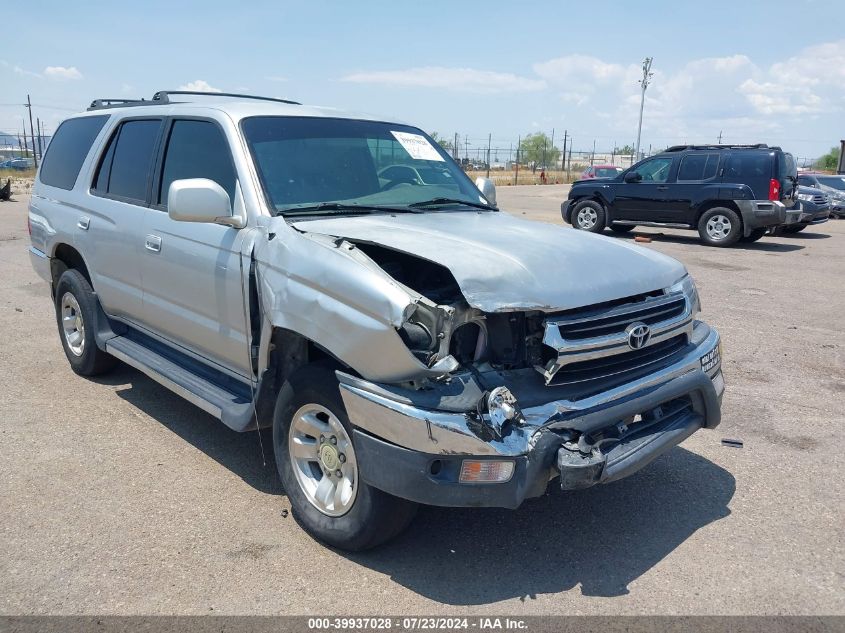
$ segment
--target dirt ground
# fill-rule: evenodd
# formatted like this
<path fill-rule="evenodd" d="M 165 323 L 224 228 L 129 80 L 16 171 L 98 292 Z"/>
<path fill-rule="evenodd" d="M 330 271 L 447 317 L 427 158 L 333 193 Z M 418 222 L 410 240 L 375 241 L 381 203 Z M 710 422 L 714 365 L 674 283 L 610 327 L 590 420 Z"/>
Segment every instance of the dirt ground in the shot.
<path fill-rule="evenodd" d="M 727 386 L 721 427 L 699 433 L 633 477 L 605 486 L 567 494 L 554 489 L 516 511 L 422 508 L 412 528 L 391 544 L 372 552 L 347 556 L 314 543 L 294 522 L 269 454 L 263 467 L 258 435 L 237 433 L 125 365 L 102 379 L 88 380 L 73 375 L 62 353 L 47 287 L 33 273 L 27 256 L 26 195 L 17 195 L 18 202 L 0 204 L 0 414 L 0 609 L 3 614 L 747 614 L 845 614 L 845 577 L 843 473 L 845 354 L 845 221 L 832 221 L 794 236 L 772 238 L 726 250 L 702 246 L 693 232 L 642 230 L 654 240 L 643 245 L 683 260 L 697 281 L 704 308 L 703 316 L 723 334 Z M 557 224 L 564 186 L 500 187 L 499 206 L 516 215 Z M 722 438 L 742 439 L 744 448 L 723 447 Z"/>

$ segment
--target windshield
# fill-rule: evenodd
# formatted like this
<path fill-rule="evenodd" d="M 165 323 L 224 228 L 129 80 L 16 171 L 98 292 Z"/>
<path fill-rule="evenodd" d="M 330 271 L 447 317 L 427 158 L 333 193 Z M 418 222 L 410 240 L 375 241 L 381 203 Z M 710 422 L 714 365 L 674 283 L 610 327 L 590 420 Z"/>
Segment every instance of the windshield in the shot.
<path fill-rule="evenodd" d="M 818 181 L 823 185 L 843 191 L 845 191 L 845 176 L 817 176 Z"/>
<path fill-rule="evenodd" d="M 440 146 L 419 129 L 388 123 L 333 118 L 268 116 L 247 118 L 242 123 L 242 129 L 254 160 L 268 200 L 279 214 L 323 211 L 316 206 L 340 205 L 370 209 L 381 207 L 404 208 L 440 199 L 454 200 L 453 205 L 486 203 L 476 187 Z"/>
<path fill-rule="evenodd" d="M 622 170 L 622 168 L 610 167 L 612 168 L 596 168 L 595 173 L 596 177 L 601 178 L 611 178 L 617 176 Z"/>

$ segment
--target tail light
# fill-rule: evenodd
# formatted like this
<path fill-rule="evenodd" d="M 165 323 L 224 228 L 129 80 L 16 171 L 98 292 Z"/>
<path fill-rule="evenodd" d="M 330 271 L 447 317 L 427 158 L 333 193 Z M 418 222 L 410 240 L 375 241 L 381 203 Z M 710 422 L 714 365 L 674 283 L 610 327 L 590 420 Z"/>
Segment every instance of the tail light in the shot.
<path fill-rule="evenodd" d="M 768 199 L 772 201 L 776 201 L 780 199 L 780 181 L 774 178 L 770 180 L 769 190 L 769 194 Z"/>

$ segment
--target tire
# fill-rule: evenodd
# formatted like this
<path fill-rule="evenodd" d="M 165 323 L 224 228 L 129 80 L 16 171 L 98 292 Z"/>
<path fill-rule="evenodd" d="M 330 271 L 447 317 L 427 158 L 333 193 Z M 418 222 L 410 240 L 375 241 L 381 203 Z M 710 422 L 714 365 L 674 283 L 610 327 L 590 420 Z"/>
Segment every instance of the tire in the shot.
<path fill-rule="evenodd" d="M 633 225 L 620 225 L 622 224 L 611 223 L 609 227 L 612 231 L 616 233 L 625 234 L 630 232 L 636 227 Z"/>
<path fill-rule="evenodd" d="M 574 207 L 571 213 L 571 223 L 574 228 L 600 234 L 605 228 L 605 212 L 603 206 L 594 200 L 584 200 L 577 203 Z"/>
<path fill-rule="evenodd" d="M 310 365 L 299 370 L 284 384 L 278 396 L 273 418 L 273 445 L 278 472 L 291 505 L 293 515 L 301 527 L 318 541 L 345 551 L 360 551 L 380 545 L 401 533 L 411 522 L 416 512 L 417 504 L 392 496 L 361 481 L 352 441 L 352 428 L 341 399 L 337 380 L 332 369 L 318 365 Z M 328 480 L 326 496 L 319 493 L 319 485 Z M 341 477 L 326 474 L 331 470 L 342 473 Z M 339 496 L 334 493 L 339 487 L 341 491 Z"/>
<path fill-rule="evenodd" d="M 742 224 L 739 216 L 734 210 L 724 207 L 714 207 L 704 212 L 698 221 L 698 231 L 702 241 L 706 244 L 713 246 L 725 247 L 735 244 L 742 235 Z"/>
<path fill-rule="evenodd" d="M 753 229 L 749 236 L 741 236 L 740 241 L 747 243 L 755 242 L 759 240 L 766 234 L 767 230 L 766 228 L 756 228 L 758 229 Z"/>
<path fill-rule="evenodd" d="M 809 225 L 804 224 L 804 225 L 785 227 L 784 230 L 785 233 L 794 234 L 803 231 Z"/>
<path fill-rule="evenodd" d="M 97 347 L 95 337 L 95 316 L 97 308 L 97 299 L 87 279 L 77 269 L 68 269 L 61 276 L 56 287 L 55 300 L 56 317 L 60 338 L 64 351 L 73 371 L 81 376 L 93 376 L 105 373 L 115 367 L 116 359 Z"/>

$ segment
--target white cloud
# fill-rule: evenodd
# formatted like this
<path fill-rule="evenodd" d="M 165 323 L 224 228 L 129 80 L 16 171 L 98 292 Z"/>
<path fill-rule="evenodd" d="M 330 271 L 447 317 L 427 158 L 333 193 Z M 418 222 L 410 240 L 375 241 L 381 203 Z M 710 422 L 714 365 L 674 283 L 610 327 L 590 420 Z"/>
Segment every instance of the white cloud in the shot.
<path fill-rule="evenodd" d="M 13 65 L 13 73 L 24 76 L 28 76 L 41 79 L 43 77 L 39 73 L 27 70 L 17 65 Z"/>
<path fill-rule="evenodd" d="M 483 94 L 510 92 L 521 92 L 543 90 L 547 83 L 542 79 L 523 77 L 514 74 L 466 68 L 432 67 L 418 67 L 394 71 L 376 71 L 355 73 L 345 76 L 341 80 L 347 82 L 369 84 L 382 84 L 442 89 Z"/>
<path fill-rule="evenodd" d="M 44 69 L 44 76 L 51 79 L 62 80 L 76 80 L 83 79 L 83 74 L 75 67 L 49 66 Z"/>
<path fill-rule="evenodd" d="M 200 79 L 198 79 L 179 86 L 179 90 L 217 93 L 222 91 L 217 88 L 212 86 L 205 81 Z"/>

